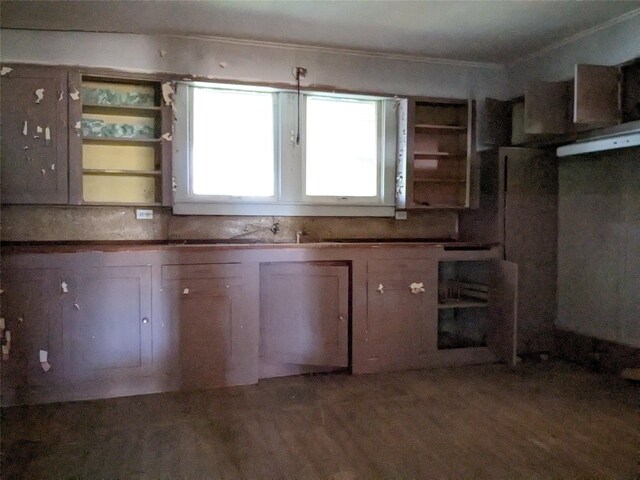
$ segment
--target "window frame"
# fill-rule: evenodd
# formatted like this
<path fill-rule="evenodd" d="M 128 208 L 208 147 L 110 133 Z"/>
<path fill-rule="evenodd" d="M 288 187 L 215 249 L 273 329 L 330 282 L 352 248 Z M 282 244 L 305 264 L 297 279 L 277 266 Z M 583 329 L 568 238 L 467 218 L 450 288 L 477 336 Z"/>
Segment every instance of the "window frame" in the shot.
<path fill-rule="evenodd" d="M 365 95 L 307 90 L 300 93 L 300 145 L 295 145 L 295 136 L 297 105 L 297 91 L 260 86 L 196 82 L 178 82 L 175 100 L 176 126 L 173 138 L 173 178 L 174 194 L 173 209 L 176 214 L 221 215 L 333 216 L 381 216 L 392 217 L 395 213 L 395 184 L 397 125 L 397 98 L 379 95 Z M 272 94 L 274 107 L 274 195 L 269 197 L 212 195 L 197 195 L 193 193 L 192 141 L 193 101 L 193 90 L 200 87 L 230 90 L 245 90 Z M 324 96 L 359 100 L 376 101 L 378 141 L 378 157 L 377 194 L 371 197 L 306 196 L 306 100 L 307 96 Z"/>

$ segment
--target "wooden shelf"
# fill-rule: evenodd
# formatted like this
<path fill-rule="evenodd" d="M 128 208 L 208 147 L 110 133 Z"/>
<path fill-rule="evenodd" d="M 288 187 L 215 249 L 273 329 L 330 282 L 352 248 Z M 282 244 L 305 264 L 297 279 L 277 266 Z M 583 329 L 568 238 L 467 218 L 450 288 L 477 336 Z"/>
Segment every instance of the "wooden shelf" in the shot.
<path fill-rule="evenodd" d="M 83 142 L 93 143 L 112 144 L 128 145 L 135 144 L 159 144 L 162 139 L 158 138 L 126 138 L 104 137 L 99 137 L 83 136 Z"/>
<path fill-rule="evenodd" d="M 158 207 L 162 206 L 162 203 L 158 202 L 139 203 L 133 202 L 119 202 L 115 201 L 97 202 L 91 202 L 83 201 L 81 205 L 90 206 L 122 206 L 145 207 Z"/>
<path fill-rule="evenodd" d="M 414 126 L 416 130 L 422 129 L 425 130 L 438 130 L 454 132 L 459 133 L 463 133 L 467 131 L 467 126 L 448 125 L 428 124 L 417 124 Z"/>
<path fill-rule="evenodd" d="M 438 309 L 443 309 L 466 308 L 485 308 L 488 306 L 488 302 L 475 299 L 474 300 L 462 299 L 457 299 L 449 301 L 439 301 L 438 305 Z"/>
<path fill-rule="evenodd" d="M 155 176 L 159 177 L 163 173 L 159 170 L 130 170 L 108 169 L 83 169 L 83 174 L 88 175 L 94 175 L 117 176 Z"/>
<path fill-rule="evenodd" d="M 414 157 L 434 157 L 457 158 L 466 158 L 466 154 L 455 154 L 448 152 L 436 152 L 418 151 L 414 151 Z"/>
<path fill-rule="evenodd" d="M 85 102 L 82 106 L 83 113 L 87 113 L 103 115 L 120 115 L 142 117 L 153 117 L 159 114 L 162 108 L 158 106 L 146 106 L 124 105 L 87 104 Z"/>
<path fill-rule="evenodd" d="M 443 178 L 421 178 L 417 177 L 419 178 L 414 178 L 414 182 L 435 183 L 466 183 L 465 179 Z"/>

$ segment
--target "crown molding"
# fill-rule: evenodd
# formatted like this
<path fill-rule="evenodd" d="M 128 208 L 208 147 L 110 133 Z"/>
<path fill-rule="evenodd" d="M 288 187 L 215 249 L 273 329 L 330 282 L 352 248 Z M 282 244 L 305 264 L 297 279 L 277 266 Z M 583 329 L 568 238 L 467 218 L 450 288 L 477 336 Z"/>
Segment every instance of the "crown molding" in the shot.
<path fill-rule="evenodd" d="M 563 46 L 607 29 L 615 25 L 626 21 L 640 15 L 640 8 L 631 11 L 590 28 L 584 30 L 546 46 L 536 51 L 516 59 L 510 62 L 507 62 L 506 67 L 511 68 L 519 64 L 539 57 L 549 52 L 557 49 Z"/>
<path fill-rule="evenodd" d="M 3 30 L 38 32 L 73 33 L 98 34 L 132 35 L 152 37 L 158 37 L 204 41 L 223 44 L 257 48 L 263 48 L 343 55 L 385 59 L 390 60 L 469 68 L 476 68 L 498 70 L 505 70 L 507 65 L 500 63 L 482 62 L 448 59 L 418 55 L 354 49 L 339 47 L 332 47 L 304 44 L 289 43 L 219 36 L 199 35 L 155 34 L 149 34 L 102 31 L 38 29 L 12 28 L 3 28 Z"/>

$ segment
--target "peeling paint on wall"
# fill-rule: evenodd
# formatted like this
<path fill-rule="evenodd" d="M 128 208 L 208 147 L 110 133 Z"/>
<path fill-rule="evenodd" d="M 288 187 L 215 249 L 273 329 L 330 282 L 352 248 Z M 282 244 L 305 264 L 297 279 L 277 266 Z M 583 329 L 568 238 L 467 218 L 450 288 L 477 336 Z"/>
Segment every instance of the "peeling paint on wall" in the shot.
<path fill-rule="evenodd" d="M 40 104 L 44 97 L 44 88 L 39 88 L 35 90 L 36 99 L 35 103 L 38 104 Z"/>
<path fill-rule="evenodd" d="M 74 88 L 74 91 L 70 93 L 70 98 L 75 101 L 79 100 L 80 96 L 80 92 L 76 89 L 78 88 Z"/>
<path fill-rule="evenodd" d="M 0 76 L 3 76 L 13 71 L 13 68 L 9 67 L 1 67 L 0 72 Z"/>

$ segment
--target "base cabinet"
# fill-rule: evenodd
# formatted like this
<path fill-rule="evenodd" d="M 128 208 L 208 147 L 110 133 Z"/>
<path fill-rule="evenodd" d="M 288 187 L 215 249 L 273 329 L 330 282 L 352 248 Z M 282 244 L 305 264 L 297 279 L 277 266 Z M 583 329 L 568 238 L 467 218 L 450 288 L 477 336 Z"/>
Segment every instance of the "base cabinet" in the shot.
<path fill-rule="evenodd" d="M 252 331 L 254 326 L 248 317 L 249 311 L 245 302 L 244 267 L 240 265 L 211 264 L 207 265 L 166 265 L 162 267 L 162 324 L 166 328 L 169 338 L 167 352 L 170 359 L 169 374 L 177 378 L 180 389 L 193 389 L 252 383 L 257 382 L 257 373 L 255 336 Z"/>
<path fill-rule="evenodd" d="M 196 247 L 101 251 L 9 253 L 2 256 L 2 342 L 11 348 L 0 362 L 2 405 L 80 400 L 255 383 L 261 378 L 350 369 L 359 373 L 498 361 L 515 363 L 518 266 L 500 259 L 500 249 L 461 250 L 430 246 L 348 247 L 302 247 L 286 250 L 273 248 L 242 250 Z M 47 358 L 41 363 L 41 350 Z"/>
<path fill-rule="evenodd" d="M 62 325 L 60 298 L 60 284 L 61 272 L 56 269 L 21 269 L 8 273 L 3 271 L 1 306 L 1 314 L 5 328 L 2 332 L 2 342 L 6 353 L 3 357 L 1 366 L 3 392 L 13 401 L 19 402 L 28 401 L 28 388 L 53 385 L 62 381 L 64 377 Z M 49 369 L 45 372 L 40 361 L 40 351 L 46 352 Z"/>
<path fill-rule="evenodd" d="M 68 293 L 62 296 L 63 306 L 64 358 L 68 378 L 77 381 L 149 375 L 151 369 L 152 357 L 151 266 L 104 266 L 83 269 L 66 279 Z"/>
<path fill-rule="evenodd" d="M 437 261 L 433 260 L 372 260 L 368 262 L 367 283 L 367 344 L 368 358 L 372 371 L 418 367 L 421 363 L 421 357 L 436 350 Z"/>
<path fill-rule="evenodd" d="M 260 350 L 261 378 L 308 372 L 328 371 L 349 367 L 349 268 L 346 264 L 316 263 L 274 263 L 261 265 Z"/>

